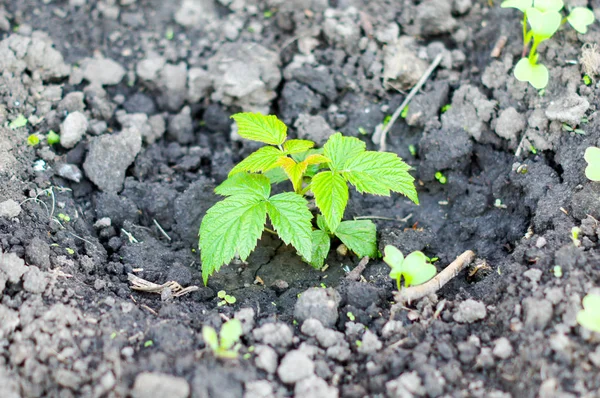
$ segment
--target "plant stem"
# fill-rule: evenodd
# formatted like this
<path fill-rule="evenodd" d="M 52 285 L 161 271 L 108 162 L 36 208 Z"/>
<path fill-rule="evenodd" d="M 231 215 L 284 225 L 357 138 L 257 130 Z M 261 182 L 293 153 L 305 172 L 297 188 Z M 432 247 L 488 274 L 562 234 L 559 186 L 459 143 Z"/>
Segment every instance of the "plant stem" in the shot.
<path fill-rule="evenodd" d="M 402 288 L 401 285 L 401 278 L 399 275 L 396 280 L 397 284 L 397 288 L 398 292 L 400 292 Z"/>
<path fill-rule="evenodd" d="M 277 235 L 277 232 L 266 227 L 264 229 L 265 231 L 270 233 L 274 235 Z"/>
<path fill-rule="evenodd" d="M 534 37 L 534 41 L 530 51 L 528 59 L 529 59 L 530 63 L 534 65 L 537 64 L 537 48 L 538 46 L 541 42 L 542 41 L 535 38 Z"/>

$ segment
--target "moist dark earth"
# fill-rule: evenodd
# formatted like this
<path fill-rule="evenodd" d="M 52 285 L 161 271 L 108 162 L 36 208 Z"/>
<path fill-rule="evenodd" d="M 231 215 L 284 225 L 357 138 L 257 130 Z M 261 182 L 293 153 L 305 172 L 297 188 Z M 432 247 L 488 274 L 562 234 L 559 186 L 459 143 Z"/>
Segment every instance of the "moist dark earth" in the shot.
<path fill-rule="evenodd" d="M 598 50 L 583 44 L 600 42 L 597 22 L 582 36 L 565 26 L 539 49 L 552 77 L 543 93 L 513 78 L 511 69 L 522 53 L 518 12 L 499 8 L 499 1 L 452 0 L 288 0 L 102 0 L 4 0 L 0 6 L 0 396 L 4 397 L 491 397 L 599 397 L 600 337 L 576 324 L 583 296 L 599 290 L 600 185 L 585 179 L 584 150 L 600 143 L 599 84 L 581 80 L 585 72 L 595 79 L 600 65 Z M 439 291 L 392 313 L 395 285 L 381 259 L 371 259 L 359 282 L 345 277 L 360 259 L 332 248 L 324 272 L 304 264 L 292 249 L 266 232 L 246 263 L 233 262 L 203 285 L 196 236 L 203 215 L 219 198 L 212 192 L 234 165 L 258 147 L 239 138 L 229 116 L 242 110 L 275 114 L 289 125 L 289 135 L 322 143 L 336 131 L 362 139 L 374 151 L 385 117 L 393 113 L 439 53 L 443 59 L 390 132 L 386 145 L 413 167 L 420 199 L 418 207 L 402 196 L 370 197 L 353 192 L 344 218 L 371 217 L 378 227 L 380 249 L 391 243 L 406 253 L 421 249 L 441 270 L 465 250 L 474 250 L 478 260 Z M 216 359 L 204 345 L 202 326 L 219 327 L 233 317 L 242 320 L 244 331 L 238 360 Z M 180 297 L 133 290 L 128 273 L 160 285 L 170 281 L 199 289 Z M 600 18 L 600 1 L 570 1 L 566 6 L 589 6 Z M 221 305 L 220 289 L 237 298 L 234 304 Z M 61 143 L 48 145 L 48 131 L 59 133 Z M 36 147 L 26 144 L 31 133 L 42 138 Z M 572 241 L 572 227 L 580 227 L 579 246 Z M 21 115 L 28 119 L 24 127 L 12 123 Z M 439 171 L 447 178 L 444 185 L 434 177 Z M 596 66 L 580 62 L 583 52 Z"/>

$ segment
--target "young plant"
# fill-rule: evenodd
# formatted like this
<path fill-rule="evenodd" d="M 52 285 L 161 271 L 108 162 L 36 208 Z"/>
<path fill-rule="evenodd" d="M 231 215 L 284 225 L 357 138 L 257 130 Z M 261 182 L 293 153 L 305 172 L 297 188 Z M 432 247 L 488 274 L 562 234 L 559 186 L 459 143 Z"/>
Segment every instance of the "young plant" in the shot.
<path fill-rule="evenodd" d="M 593 294 L 589 294 L 584 297 L 582 302 L 583 306 L 583 309 L 579 311 L 576 318 L 578 323 L 582 326 L 592 331 L 600 333 L 600 296 Z"/>
<path fill-rule="evenodd" d="M 585 174 L 588 179 L 596 182 L 600 181 L 600 148 L 596 147 L 588 147 L 585 152 L 584 158 L 588 164 L 585 170 Z"/>
<path fill-rule="evenodd" d="M 237 300 L 234 296 L 230 295 L 227 294 L 225 290 L 221 290 L 217 293 L 217 297 L 222 300 L 218 302 L 218 306 L 223 306 L 228 304 L 231 305 L 235 304 Z"/>
<path fill-rule="evenodd" d="M 401 251 L 392 245 L 387 245 L 384 249 L 384 261 L 391 267 L 390 277 L 396 280 L 398 290 L 401 290 L 401 281 L 403 277 L 405 287 L 413 286 L 422 284 L 426 282 L 436 275 L 437 271 L 436 267 L 427 261 L 427 257 L 420 251 L 411 252 L 408 256 L 404 257 Z"/>
<path fill-rule="evenodd" d="M 342 221 L 349 197 L 348 183 L 361 193 L 389 196 L 391 192 L 402 193 L 418 205 L 418 200 L 413 178 L 408 172 L 410 167 L 394 153 L 367 151 L 365 143 L 357 138 L 343 136 L 340 132 L 331 136 L 322 149 L 316 150 L 312 141 L 287 138 L 287 126 L 274 116 L 266 116 L 259 113 L 239 113 L 232 116 L 238 126 L 238 133 L 241 137 L 266 144 L 234 167 L 225 181 L 215 189 L 215 193 L 227 197 L 208 210 L 201 223 L 199 234 L 203 278 L 206 285 L 208 277 L 237 256 L 244 262 L 255 248 L 267 221 L 267 215 L 274 230 L 285 243 L 293 246 L 304 260 L 317 268 L 321 268 L 330 248 L 330 238 L 335 235 L 352 251 L 359 256 L 378 257 L 375 225 L 371 220 Z M 271 195 L 271 185 L 286 180 L 290 180 L 294 191 Z M 313 196 L 320 214 L 315 218 L 308 207 L 307 195 Z"/>
<path fill-rule="evenodd" d="M 562 12 L 564 5 L 563 0 L 506 0 L 501 4 L 501 8 L 516 8 L 523 12 L 523 27 L 524 55 L 531 42 L 528 57 L 521 58 L 514 69 L 514 75 L 518 80 L 529 82 L 535 89 L 544 89 L 549 81 L 549 73 L 546 66 L 538 62 L 539 56 L 537 52 L 538 47 L 542 42 L 551 38 L 561 25 L 567 22 L 578 32 L 582 34 L 587 33 L 587 28 L 595 19 L 593 12 L 586 7 L 576 7 L 572 9 L 569 15 L 563 18 Z"/>
<path fill-rule="evenodd" d="M 231 319 L 222 325 L 219 336 L 213 327 L 207 326 L 203 326 L 202 331 L 202 336 L 206 345 L 213 353 L 216 357 L 225 358 L 237 358 L 239 347 L 238 342 L 243 332 L 241 322 L 237 319 Z"/>

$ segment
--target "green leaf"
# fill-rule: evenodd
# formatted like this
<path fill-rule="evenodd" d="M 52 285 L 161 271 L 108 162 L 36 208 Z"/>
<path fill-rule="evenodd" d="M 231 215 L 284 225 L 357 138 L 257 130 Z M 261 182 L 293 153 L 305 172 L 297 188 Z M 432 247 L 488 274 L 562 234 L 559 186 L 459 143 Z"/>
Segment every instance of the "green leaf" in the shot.
<path fill-rule="evenodd" d="M 514 75 L 517 80 L 525 82 L 529 82 L 533 87 L 537 89 L 541 89 L 545 87 L 548 83 L 549 77 L 548 69 L 542 64 L 532 64 L 528 58 L 522 58 L 515 67 L 514 71 Z"/>
<path fill-rule="evenodd" d="M 570 13 L 567 19 L 573 28 L 578 32 L 582 34 L 586 34 L 588 29 L 588 25 L 590 25 L 595 21 L 595 17 L 593 12 L 589 9 L 584 7 L 575 7 Z"/>
<path fill-rule="evenodd" d="M 331 160 L 330 163 L 332 170 L 340 170 L 344 168 L 347 161 L 358 154 L 366 150 L 366 144 L 357 138 L 353 137 L 344 137 L 341 133 L 337 133 L 330 136 L 330 137 L 324 146 L 324 156 Z"/>
<path fill-rule="evenodd" d="M 229 197 L 218 203 L 208 210 L 201 223 L 199 245 L 201 250 L 202 272 L 203 280 L 206 285 L 209 276 L 220 269 L 222 265 L 227 264 L 238 254 L 244 262 L 256 246 L 258 240 L 261 236 L 266 221 L 267 207 L 265 200 L 255 196 L 235 195 Z"/>
<path fill-rule="evenodd" d="M 281 167 L 277 167 L 266 172 L 264 174 L 269 180 L 271 184 L 277 184 L 288 180 L 288 177 L 285 172 Z"/>
<path fill-rule="evenodd" d="M 243 160 L 232 169 L 229 174 L 230 176 L 237 173 L 245 171 L 254 173 L 259 172 L 264 172 L 276 167 L 279 159 L 284 157 L 284 153 L 277 148 L 270 146 L 266 146 L 260 148 Z"/>
<path fill-rule="evenodd" d="M 304 260 L 311 264 L 314 268 L 318 269 L 322 268 L 329 252 L 330 248 L 330 239 L 329 235 L 325 232 L 319 229 L 312 231 L 312 250 L 311 261 L 307 261 L 305 257 Z"/>
<path fill-rule="evenodd" d="M 386 245 L 384 249 L 384 254 L 383 261 L 391 267 L 390 277 L 396 280 L 401 277 L 402 273 L 402 264 L 404 260 L 404 257 L 401 251 L 395 247 L 390 245 Z"/>
<path fill-rule="evenodd" d="M 270 198 L 267 204 L 267 209 L 269 217 L 280 238 L 287 244 L 291 244 L 307 261 L 311 261 L 312 251 L 312 225 L 311 223 L 313 216 L 308 207 L 308 203 L 301 195 L 291 192 L 281 193 Z"/>
<path fill-rule="evenodd" d="M 35 134 L 32 134 L 28 136 L 27 143 L 28 145 L 33 147 L 39 145 L 40 141 L 39 137 Z"/>
<path fill-rule="evenodd" d="M 331 171 L 325 171 L 317 174 L 312 180 L 311 185 L 311 189 L 315 197 L 315 202 L 323 215 L 330 231 L 335 232 L 342 219 L 349 197 L 348 187 L 343 177 L 338 173 Z"/>
<path fill-rule="evenodd" d="M 291 154 L 302 153 L 307 151 L 314 147 L 314 142 L 308 140 L 292 139 L 284 142 L 283 148 L 286 154 Z"/>
<path fill-rule="evenodd" d="M 579 311 L 576 318 L 578 323 L 582 326 L 592 331 L 596 332 L 600 332 L 600 296 L 593 294 L 589 294 L 584 297 L 582 304 L 583 304 L 583 309 Z"/>
<path fill-rule="evenodd" d="M 329 234 L 330 232 L 329 228 L 327 226 L 326 222 L 324 218 L 321 214 L 318 214 L 316 220 L 317 218 L 317 225 L 319 229 Z"/>
<path fill-rule="evenodd" d="M 214 353 L 218 350 L 219 346 L 218 336 L 214 328 L 213 328 L 209 326 L 203 326 L 202 331 L 202 336 L 206 346 L 210 348 Z"/>
<path fill-rule="evenodd" d="M 238 113 L 231 116 L 238 124 L 238 134 L 242 137 L 246 139 L 257 141 L 273 145 L 281 145 L 286 139 L 287 126 L 275 116 L 272 115 L 266 116 L 260 113 L 248 113 Z"/>
<path fill-rule="evenodd" d="M 242 325 L 240 320 L 233 318 L 235 319 L 231 319 L 222 325 L 220 332 L 220 348 L 225 350 L 229 350 L 238 342 L 243 332 Z"/>
<path fill-rule="evenodd" d="M 27 122 L 28 124 L 28 120 L 24 115 L 20 114 L 19 114 L 17 118 L 12 121 L 9 125 L 9 128 L 13 130 L 26 126 Z"/>
<path fill-rule="evenodd" d="M 533 0 L 506 0 L 501 3 L 501 7 L 504 8 L 514 8 L 518 9 L 523 12 L 525 12 L 528 8 L 532 7 Z"/>
<path fill-rule="evenodd" d="M 394 153 L 385 152 L 365 151 L 353 157 L 346 162 L 343 173 L 344 177 L 362 193 L 366 192 L 377 195 L 389 196 L 391 191 L 398 192 L 404 194 L 414 202 L 418 204 L 418 198 L 416 190 L 414 186 L 414 179 L 407 171 L 411 168 L 405 163 Z"/>
<path fill-rule="evenodd" d="M 533 7 L 538 10 L 542 12 L 548 11 L 552 11 L 559 12 L 564 7 L 564 3 L 563 0 L 534 0 L 534 4 Z"/>
<path fill-rule="evenodd" d="M 49 145 L 54 145 L 60 143 L 60 138 L 59 134 L 58 134 L 52 130 L 50 130 L 47 135 L 47 141 Z"/>
<path fill-rule="evenodd" d="M 431 279 L 436 274 L 437 270 L 435 266 L 427 262 L 427 258 L 422 252 L 418 251 L 413 252 L 404 258 L 401 252 L 393 246 L 387 245 L 384 249 L 385 255 L 383 259 L 391 268 L 390 277 L 399 281 L 401 275 L 404 279 L 406 287 L 417 285 L 424 283 Z"/>
<path fill-rule="evenodd" d="M 560 12 L 551 10 L 542 12 L 536 8 L 529 8 L 526 12 L 528 20 L 533 32 L 534 36 L 537 40 L 542 41 L 552 37 L 555 32 L 557 31 L 561 24 L 562 18 Z"/>
<path fill-rule="evenodd" d="M 371 220 L 355 220 L 353 221 L 345 221 L 341 222 L 336 231 L 335 234 L 348 248 L 360 257 L 369 256 L 370 258 L 374 258 L 378 257 L 376 226 Z"/>
<path fill-rule="evenodd" d="M 222 196 L 245 195 L 265 199 L 269 197 L 271 188 L 269 178 L 266 176 L 258 174 L 251 174 L 243 172 L 232 175 L 215 189 L 215 193 Z"/>
<path fill-rule="evenodd" d="M 596 181 L 596 182 L 600 181 L 600 148 L 596 147 L 588 147 L 585 152 L 584 158 L 588 165 L 585 170 L 586 177 L 592 181 Z"/>
<path fill-rule="evenodd" d="M 302 189 L 302 182 L 303 176 L 308 166 L 307 162 L 304 161 L 297 163 L 292 159 L 287 157 L 283 157 L 278 161 L 278 165 L 282 167 L 284 171 L 292 183 L 295 191 L 298 192 Z"/>

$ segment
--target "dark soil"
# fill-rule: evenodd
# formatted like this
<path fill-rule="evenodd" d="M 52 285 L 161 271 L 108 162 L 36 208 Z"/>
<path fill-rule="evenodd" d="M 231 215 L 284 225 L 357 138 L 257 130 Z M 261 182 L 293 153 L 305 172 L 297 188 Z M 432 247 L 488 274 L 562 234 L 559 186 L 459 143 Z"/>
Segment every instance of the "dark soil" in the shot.
<path fill-rule="evenodd" d="M 599 233 L 600 185 L 585 179 L 584 149 L 600 143 L 599 84 L 584 85 L 578 60 L 583 44 L 600 40 L 597 23 L 583 36 L 566 27 L 540 48 L 552 77 L 543 94 L 513 78 L 512 67 L 522 52 L 518 13 L 472 0 L 385 1 L 111 0 L 5 1 L 0 7 L 0 225 L 0 397 L 286 397 L 592 397 L 600 394 L 600 338 L 575 322 L 583 297 L 600 285 Z M 290 134 L 323 142 L 335 131 L 363 139 L 372 150 L 375 130 L 395 110 L 435 56 L 442 51 L 443 61 L 390 133 L 387 146 L 414 168 L 420 202 L 418 207 L 403 196 L 371 197 L 352 192 L 345 218 L 374 217 L 382 248 L 391 243 L 406 253 L 417 250 L 437 259 L 440 270 L 467 249 L 475 251 L 479 260 L 436 293 L 391 315 L 395 285 L 384 262 L 371 259 L 359 283 L 344 278 L 360 259 L 338 253 L 334 242 L 324 271 L 314 270 L 279 240 L 266 232 L 248 261 L 227 265 L 203 287 L 196 240 L 202 215 L 219 199 L 212 191 L 234 165 L 258 147 L 238 138 L 229 116 L 241 110 L 275 113 L 290 126 Z M 218 327 L 234 316 L 245 323 L 239 359 L 218 361 L 206 348 L 201 335 L 202 326 Z M 173 281 L 199 290 L 178 298 L 132 290 L 129 273 L 157 284 Z M 34 132 L 44 138 L 49 129 L 61 134 L 61 145 L 27 146 L 27 137 Z M 223 290 L 237 298 L 235 304 L 222 306 L 216 292 Z M 88 122 L 79 129 L 64 121 L 77 112 Z M 508 38 L 499 58 L 489 56 L 501 35 Z M 24 128 L 8 128 L 20 113 L 30 120 Z M 571 240 L 573 226 L 582 228 L 579 247 Z M 442 172 L 448 182 L 437 182 L 435 172 Z M 387 72 L 399 67 L 390 83 Z"/>

